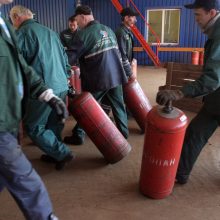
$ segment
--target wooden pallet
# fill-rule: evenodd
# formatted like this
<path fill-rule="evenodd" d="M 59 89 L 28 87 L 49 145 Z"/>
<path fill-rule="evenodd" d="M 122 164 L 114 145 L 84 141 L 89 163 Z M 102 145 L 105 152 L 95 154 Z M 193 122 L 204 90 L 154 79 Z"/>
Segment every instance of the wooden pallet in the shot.
<path fill-rule="evenodd" d="M 174 89 L 179 89 L 184 85 L 198 78 L 199 78 L 202 73 L 202 66 L 198 65 L 186 64 L 170 62 L 168 62 L 165 66 L 167 70 L 166 83 L 166 85 L 162 86 L 159 87 L 159 90 L 167 89 L 176 90 Z M 203 104 L 202 100 L 201 96 L 200 98 L 184 98 L 180 100 L 172 102 L 174 106 L 183 110 L 191 111 L 194 112 L 198 112 L 201 108 Z"/>

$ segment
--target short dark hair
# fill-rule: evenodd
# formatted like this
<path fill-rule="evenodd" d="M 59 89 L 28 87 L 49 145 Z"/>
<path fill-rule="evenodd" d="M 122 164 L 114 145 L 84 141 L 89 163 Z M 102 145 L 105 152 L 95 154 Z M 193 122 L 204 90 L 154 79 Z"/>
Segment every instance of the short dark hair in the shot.
<path fill-rule="evenodd" d="M 92 9 L 87 5 L 83 5 L 79 6 L 76 8 L 74 16 L 81 15 L 81 14 L 86 15 L 92 15 L 93 13 L 92 14 Z"/>
<path fill-rule="evenodd" d="M 138 16 L 139 14 L 131 8 L 129 7 L 125 7 L 127 8 L 123 8 L 120 13 L 120 14 L 122 17 L 129 16 Z"/>
<path fill-rule="evenodd" d="M 76 21 L 75 16 L 73 15 L 69 17 L 68 20 L 70 22 Z"/>

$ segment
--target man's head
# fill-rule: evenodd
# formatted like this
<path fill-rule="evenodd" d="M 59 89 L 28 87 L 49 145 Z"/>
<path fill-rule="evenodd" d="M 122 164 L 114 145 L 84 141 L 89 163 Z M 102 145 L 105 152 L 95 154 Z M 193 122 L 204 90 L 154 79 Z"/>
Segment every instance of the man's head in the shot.
<path fill-rule="evenodd" d="M 195 0 L 195 2 L 194 3 L 185 5 L 186 8 L 189 9 L 194 9 L 194 13 L 196 21 L 197 22 L 201 29 L 205 29 L 208 23 L 219 13 L 220 9 L 220 0 Z"/>
<path fill-rule="evenodd" d="M 87 26 L 90 21 L 94 20 L 93 14 L 91 8 L 89 6 L 85 5 L 81 5 L 76 8 L 74 16 L 80 29 L 82 29 Z"/>
<path fill-rule="evenodd" d="M 10 11 L 10 17 L 14 27 L 16 28 L 20 28 L 18 27 L 25 21 L 31 19 L 33 19 L 33 14 L 30 9 L 29 9 L 25 7 L 20 5 L 17 5 L 13 7 Z"/>
<path fill-rule="evenodd" d="M 129 7 L 125 8 L 124 7 L 120 13 L 122 20 L 122 21 L 126 27 L 127 26 L 129 28 L 131 27 L 137 22 L 136 17 L 136 16 L 140 15 L 138 13 L 133 10 Z"/>
<path fill-rule="evenodd" d="M 216 9 L 218 12 L 220 9 L 220 0 L 195 0 L 195 2 L 194 3 L 185 5 L 186 8 L 190 9 L 203 8 L 203 9 L 208 11 L 212 9 Z"/>
<path fill-rule="evenodd" d="M 69 16 L 68 23 L 69 29 L 73 32 L 75 32 L 76 31 L 78 27 L 77 22 L 75 18 L 75 16 L 71 16 L 70 18 Z"/>

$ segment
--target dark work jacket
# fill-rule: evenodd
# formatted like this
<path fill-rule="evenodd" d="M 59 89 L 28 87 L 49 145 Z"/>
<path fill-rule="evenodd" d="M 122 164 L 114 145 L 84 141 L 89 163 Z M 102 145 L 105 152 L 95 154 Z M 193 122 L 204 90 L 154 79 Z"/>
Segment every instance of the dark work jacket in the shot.
<path fill-rule="evenodd" d="M 125 70 L 126 74 L 128 77 L 132 75 L 131 65 L 130 64 L 133 58 L 133 35 L 131 31 L 123 24 L 121 24 L 121 26 L 117 29 L 115 33 L 116 35 L 117 41 L 119 46 L 119 50 L 121 53 L 123 66 Z"/>
<path fill-rule="evenodd" d="M 0 132 L 17 132 L 21 118 L 22 114 L 22 97 L 23 99 L 23 104 L 26 103 L 28 97 L 36 98 L 43 92 L 47 89 L 42 80 L 26 62 L 22 56 L 18 48 L 17 41 L 14 32 L 9 23 L 5 21 L 10 33 L 11 37 L 12 38 L 8 38 L 4 31 L 0 29 L 0 76 L 0 104 L 1 108 L 0 119 Z"/>
<path fill-rule="evenodd" d="M 123 68 L 120 54 L 115 34 L 109 27 L 103 25 L 96 21 L 92 21 L 84 28 L 78 31 L 77 35 L 74 41 L 74 47 L 76 54 L 76 59 L 78 56 L 79 60 L 81 73 L 82 85 L 83 90 L 92 92 L 103 91 L 107 90 L 127 82 L 127 78 Z"/>
<path fill-rule="evenodd" d="M 66 51 L 70 65 L 76 65 L 79 63 L 74 61 L 74 51 L 71 50 L 71 44 L 74 40 L 75 37 L 77 33 L 77 30 L 73 32 L 69 29 L 67 29 L 63 31 L 60 34 L 60 38 L 63 45 Z"/>
<path fill-rule="evenodd" d="M 215 22 L 212 33 L 209 37 L 205 45 L 204 63 L 203 72 L 203 73 L 200 78 L 199 78 L 195 81 L 186 85 L 182 88 L 182 91 L 186 97 L 189 97 L 204 96 L 204 107 L 211 113 L 220 115 L 220 19 L 219 19 Z"/>
<path fill-rule="evenodd" d="M 62 43 L 65 48 L 65 49 L 69 49 L 71 47 L 71 43 L 74 39 L 75 35 L 76 35 L 77 31 L 72 32 L 70 29 L 67 29 L 65 30 L 60 33 L 60 38 Z"/>

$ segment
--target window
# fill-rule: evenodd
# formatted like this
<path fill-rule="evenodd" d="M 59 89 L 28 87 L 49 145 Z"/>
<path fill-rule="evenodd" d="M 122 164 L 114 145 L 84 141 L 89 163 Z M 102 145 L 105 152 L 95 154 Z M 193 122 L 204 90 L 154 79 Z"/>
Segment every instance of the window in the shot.
<path fill-rule="evenodd" d="M 170 44 L 172 45 L 179 44 L 179 40 L 180 22 L 180 9 L 155 9 L 153 10 L 147 10 L 147 14 L 148 22 L 149 24 L 160 40 L 161 44 Z M 156 37 L 155 36 L 150 30 L 147 26 L 147 42 L 152 43 L 157 43 Z"/>

